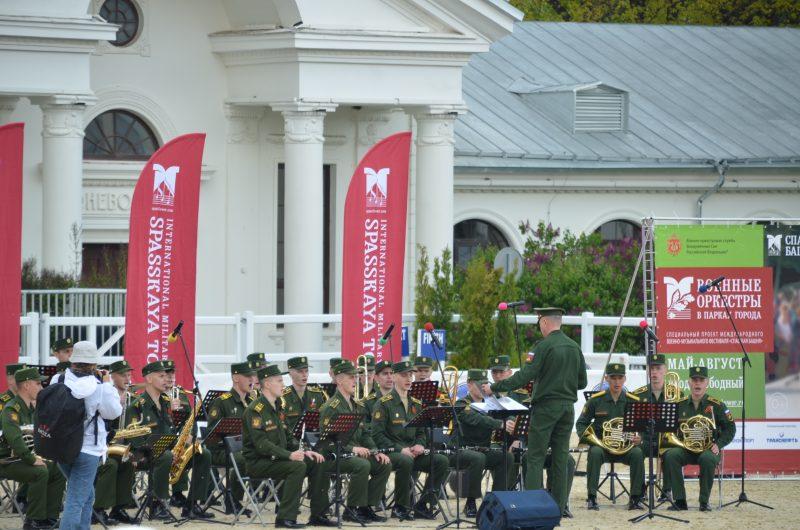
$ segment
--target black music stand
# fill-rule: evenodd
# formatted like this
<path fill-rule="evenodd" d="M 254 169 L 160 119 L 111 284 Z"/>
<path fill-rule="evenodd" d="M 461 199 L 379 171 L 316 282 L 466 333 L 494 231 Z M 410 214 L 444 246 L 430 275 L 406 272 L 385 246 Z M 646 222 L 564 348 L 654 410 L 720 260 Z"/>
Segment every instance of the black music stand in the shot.
<path fill-rule="evenodd" d="M 439 381 L 431 380 L 426 381 L 414 381 L 409 391 L 409 395 L 421 401 L 425 408 L 434 404 L 438 401 L 438 389 Z"/>
<path fill-rule="evenodd" d="M 205 446 L 212 446 L 222 442 L 225 437 L 230 436 L 237 436 L 242 434 L 242 418 L 229 417 L 221 419 L 207 435 L 203 443 Z M 228 457 L 225 460 L 225 488 L 223 488 L 224 500 L 224 505 L 233 508 L 235 504 L 235 500 L 231 488 L 227 487 L 230 475 L 230 461 Z M 202 511 L 207 510 L 222 494 L 218 493 L 208 499 Z"/>
<path fill-rule="evenodd" d="M 51 379 L 57 372 L 57 365 L 28 365 L 28 368 L 36 368 L 41 376 L 46 377 L 46 380 L 42 381 L 42 386 L 43 388 L 49 385 Z"/>
<path fill-rule="evenodd" d="M 524 450 L 523 452 L 522 446 L 527 442 L 531 413 L 529 412 L 517 412 L 514 431 L 510 437 L 521 442 L 519 451 L 520 459 L 518 482 L 520 486 L 520 490 L 524 490 L 524 477 L 522 477 L 522 461 Z M 500 432 L 503 442 L 504 451 L 508 451 L 508 434 L 503 428 L 494 432 Z"/>
<path fill-rule="evenodd" d="M 527 436 L 527 427 L 529 416 L 529 412 L 524 412 L 500 409 L 496 410 L 491 410 L 487 411 L 487 415 L 496 419 L 500 419 L 503 423 L 503 427 L 498 431 L 501 431 L 503 456 L 509 451 L 509 440 L 508 433 L 505 428 L 507 420 L 511 417 L 517 416 L 514 429 L 514 437 L 517 437 L 517 432 L 520 428 L 522 424 L 526 424 L 522 428 L 525 434 L 519 436 Z M 506 466 L 503 464 L 501 471 L 502 484 L 508 486 L 508 480 Z"/>
<path fill-rule="evenodd" d="M 310 433 L 316 433 L 320 431 L 319 420 L 319 410 L 305 410 L 296 423 L 292 431 L 293 436 L 302 443 L 307 441 L 301 438 L 304 432 L 311 442 L 314 438 L 310 436 Z M 305 424 L 305 430 L 303 427 Z M 312 442 L 310 445 L 314 445 Z"/>
<path fill-rule="evenodd" d="M 154 495 L 154 467 L 157 459 L 167 450 L 171 449 L 178 439 L 178 435 L 168 434 L 152 434 L 148 438 L 146 443 L 138 448 L 149 447 L 151 455 L 151 461 L 148 471 L 148 486 L 143 501 L 134 517 L 135 525 L 140 525 L 144 517 L 144 510 L 156 503 L 166 510 L 170 517 L 169 523 L 177 523 L 178 521 L 171 512 L 167 503 Z M 152 521 L 152 511 L 150 519 Z"/>
<path fill-rule="evenodd" d="M 658 517 L 679 522 L 689 523 L 689 521 L 675 517 L 654 513 L 655 497 L 655 477 L 653 473 L 653 450 L 655 435 L 657 433 L 675 432 L 678 426 L 677 409 L 677 403 L 632 402 L 627 404 L 623 420 L 623 432 L 642 432 L 647 431 L 648 437 L 648 455 L 649 463 L 647 512 L 634 518 L 629 519 L 630 522 L 637 523 L 647 519 Z"/>
<path fill-rule="evenodd" d="M 172 419 L 173 425 L 178 432 L 180 431 L 191 413 L 183 409 L 179 409 L 177 410 L 170 410 L 170 415 Z"/>
<path fill-rule="evenodd" d="M 333 502 L 337 523 L 337 527 L 341 528 L 342 524 L 342 515 L 341 508 L 344 507 L 345 512 L 349 513 L 352 518 L 360 523 L 362 527 L 366 526 L 359 516 L 350 507 L 346 506 L 342 492 L 340 458 L 342 446 L 347 443 L 361 420 L 361 415 L 353 413 L 340 413 L 332 419 L 323 429 L 320 435 L 318 443 L 321 443 L 331 439 L 334 443 L 335 465 L 334 471 L 335 477 L 335 492 Z"/>
<path fill-rule="evenodd" d="M 212 404 L 218 397 L 227 392 L 223 390 L 209 390 L 205 396 L 203 402 L 201 410 L 205 411 L 209 410 Z M 209 418 L 205 418 L 206 420 Z"/>

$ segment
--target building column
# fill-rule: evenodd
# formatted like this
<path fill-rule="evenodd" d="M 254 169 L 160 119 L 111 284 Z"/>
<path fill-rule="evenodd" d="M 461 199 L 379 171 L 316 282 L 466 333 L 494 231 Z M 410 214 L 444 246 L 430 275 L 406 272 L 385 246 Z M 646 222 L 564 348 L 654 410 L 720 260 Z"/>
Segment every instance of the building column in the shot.
<path fill-rule="evenodd" d="M 454 123 L 457 116 L 457 111 L 440 113 L 427 113 L 415 115 L 417 124 L 416 147 L 417 151 L 415 211 L 416 225 L 416 243 L 425 247 L 430 258 L 438 257 L 446 247 L 452 250 L 454 200 L 453 196 L 454 174 Z"/>
<path fill-rule="evenodd" d="M 43 205 L 42 240 L 42 267 L 79 277 L 81 272 L 82 244 L 82 159 L 85 103 L 76 103 L 72 97 L 64 104 L 55 98 L 39 104 L 43 112 L 42 146 Z"/>
<path fill-rule="evenodd" d="M 272 106 L 274 110 L 282 112 L 284 119 L 284 155 L 285 159 L 284 210 L 284 313 L 288 315 L 297 314 L 321 314 L 323 310 L 323 189 L 323 125 L 326 112 L 334 110 L 335 106 L 305 108 L 295 105 L 283 106 Z M 307 324 L 286 324 L 284 334 L 284 352 L 308 353 L 322 351 L 322 323 Z"/>
<path fill-rule="evenodd" d="M 18 99 L 17 97 L 0 97 L 0 126 L 10 123 L 10 118 L 16 106 Z"/>

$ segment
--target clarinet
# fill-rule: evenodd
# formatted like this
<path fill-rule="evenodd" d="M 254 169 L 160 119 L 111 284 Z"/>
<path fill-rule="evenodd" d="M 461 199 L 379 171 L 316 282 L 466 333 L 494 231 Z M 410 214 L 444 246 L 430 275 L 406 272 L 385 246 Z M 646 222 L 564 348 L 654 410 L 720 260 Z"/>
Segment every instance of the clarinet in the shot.
<path fill-rule="evenodd" d="M 385 454 L 395 452 L 395 448 L 385 448 L 381 449 L 371 449 L 368 455 L 373 456 L 377 454 Z M 344 460 L 360 456 L 352 452 L 342 453 L 337 459 Z M 330 453 L 330 460 L 336 460 L 337 458 L 336 453 Z"/>
<path fill-rule="evenodd" d="M 304 443 L 304 439 L 306 427 L 306 425 L 305 421 L 303 421 L 301 429 L 301 436 L 300 436 L 298 449 L 301 451 L 305 452 Z"/>

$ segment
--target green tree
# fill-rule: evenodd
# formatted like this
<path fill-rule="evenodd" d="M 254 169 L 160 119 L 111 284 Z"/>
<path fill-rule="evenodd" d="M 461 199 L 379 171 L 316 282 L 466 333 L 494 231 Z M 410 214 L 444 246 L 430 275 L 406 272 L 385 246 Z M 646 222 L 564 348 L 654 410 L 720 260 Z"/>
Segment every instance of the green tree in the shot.
<path fill-rule="evenodd" d="M 461 320 L 458 327 L 457 346 L 457 352 L 450 361 L 461 369 L 485 367 L 488 359 L 495 347 L 496 323 L 494 319 L 500 282 L 500 273 L 487 261 L 485 252 L 479 252 L 468 264 L 464 274 L 464 278 L 460 292 L 459 309 Z"/>
<path fill-rule="evenodd" d="M 415 301 L 414 308 L 416 316 L 416 329 L 423 329 L 425 323 L 431 322 L 436 329 L 446 329 L 449 335 L 453 327 L 451 321 L 457 305 L 456 291 L 453 283 L 452 254 L 448 248 L 444 249 L 441 256 L 434 258 L 432 271 L 427 251 L 424 246 L 418 245 L 418 260 L 415 281 Z"/>

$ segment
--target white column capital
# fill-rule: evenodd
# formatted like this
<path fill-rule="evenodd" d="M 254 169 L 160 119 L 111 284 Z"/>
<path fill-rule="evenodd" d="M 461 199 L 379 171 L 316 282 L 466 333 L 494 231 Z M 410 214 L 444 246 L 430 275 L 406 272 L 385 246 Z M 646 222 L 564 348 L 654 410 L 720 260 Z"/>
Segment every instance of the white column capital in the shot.
<path fill-rule="evenodd" d="M 42 136 L 46 138 L 53 137 L 59 137 L 82 138 L 84 135 L 84 116 L 86 104 L 57 104 L 49 103 L 40 105 L 43 115 L 43 123 Z"/>
<path fill-rule="evenodd" d="M 455 121 L 458 116 L 458 113 L 424 113 L 415 115 L 418 126 L 417 135 L 417 146 L 429 146 L 446 145 L 451 146 L 455 145 L 454 130 Z"/>
<path fill-rule="evenodd" d="M 258 142 L 258 123 L 264 115 L 264 108 L 256 106 L 248 106 L 225 104 L 225 113 L 228 123 L 227 142 L 230 144 L 253 144 Z"/>
<path fill-rule="evenodd" d="M 327 112 L 318 110 L 310 111 L 286 110 L 282 112 L 284 119 L 284 144 L 320 144 L 324 143 L 324 119 Z"/>
<path fill-rule="evenodd" d="M 366 147 L 371 147 L 387 136 L 387 128 L 392 116 L 392 111 L 389 109 L 373 111 L 361 110 L 357 115 L 357 139 L 356 137 L 357 146 Z"/>

